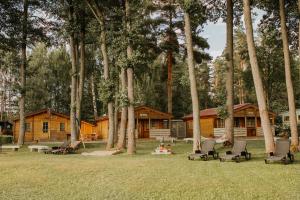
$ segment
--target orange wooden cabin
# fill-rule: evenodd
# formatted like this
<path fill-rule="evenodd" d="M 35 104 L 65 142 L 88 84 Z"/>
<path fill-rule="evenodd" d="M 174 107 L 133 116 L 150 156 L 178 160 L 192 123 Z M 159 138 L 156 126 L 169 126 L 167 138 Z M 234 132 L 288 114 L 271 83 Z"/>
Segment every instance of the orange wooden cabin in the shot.
<path fill-rule="evenodd" d="M 25 142 L 33 142 L 54 141 L 62 141 L 70 138 L 70 117 L 66 115 L 53 111 L 49 109 L 44 109 L 39 111 L 28 114 L 25 117 Z M 81 121 L 81 126 L 80 133 L 82 138 L 86 140 L 91 140 L 97 137 L 95 132 L 95 125 L 85 121 Z M 14 120 L 13 133 L 15 142 L 18 138 L 20 125 L 19 119 Z"/>
<path fill-rule="evenodd" d="M 140 106 L 135 108 L 135 132 L 136 138 L 154 138 L 158 136 L 167 136 L 171 135 L 171 130 L 169 127 L 169 123 L 168 123 L 173 117 L 171 114 L 159 111 L 155 109 L 145 106 Z M 104 116 L 99 118 L 96 122 L 96 132 L 99 137 L 99 139 L 107 139 L 108 135 L 108 124 L 109 118 L 106 116 Z M 118 116 L 118 121 L 120 121 L 120 112 Z M 119 131 L 119 127 L 118 125 L 118 129 Z"/>
<path fill-rule="evenodd" d="M 263 136 L 263 132 L 261 126 L 261 122 L 259 114 L 259 110 L 257 106 L 249 103 L 234 105 L 234 136 Z M 217 113 L 217 108 L 209 108 L 211 109 L 200 110 L 200 119 L 201 135 L 204 137 L 211 137 L 222 136 L 225 132 L 225 120 L 220 118 Z M 183 117 L 183 119 L 186 123 L 186 137 L 193 137 L 193 119 L 192 114 Z M 275 117 L 275 113 L 269 112 L 270 121 L 273 129 L 273 133 L 275 133 L 274 124 Z"/>

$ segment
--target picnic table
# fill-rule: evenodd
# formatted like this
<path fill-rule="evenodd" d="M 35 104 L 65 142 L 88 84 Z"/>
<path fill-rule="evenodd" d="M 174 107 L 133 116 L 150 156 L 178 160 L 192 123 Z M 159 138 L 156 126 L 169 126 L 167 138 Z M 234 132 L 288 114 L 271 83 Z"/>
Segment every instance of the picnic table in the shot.
<path fill-rule="evenodd" d="M 42 152 L 46 151 L 47 150 L 52 149 L 48 146 L 38 145 L 30 145 L 32 146 L 28 146 L 28 147 L 32 153 L 33 152 L 36 151 L 41 153 Z"/>
<path fill-rule="evenodd" d="M 0 148 L 3 149 L 11 149 L 13 151 L 19 151 L 17 150 L 21 147 L 18 145 L 3 145 L 1 146 L 0 144 Z"/>

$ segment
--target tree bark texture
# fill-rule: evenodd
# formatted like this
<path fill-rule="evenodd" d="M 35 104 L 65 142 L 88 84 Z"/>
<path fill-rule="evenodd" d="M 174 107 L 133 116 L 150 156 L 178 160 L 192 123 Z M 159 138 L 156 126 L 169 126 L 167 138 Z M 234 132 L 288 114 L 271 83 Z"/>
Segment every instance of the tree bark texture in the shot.
<path fill-rule="evenodd" d="M 281 34 L 283 45 L 284 60 L 285 66 L 285 75 L 286 83 L 288 98 L 289 114 L 290 122 L 291 136 L 291 140 L 292 150 L 296 150 L 299 144 L 299 141 L 297 127 L 297 120 L 295 104 L 295 100 L 293 87 L 291 71 L 289 47 L 287 29 L 286 25 L 285 6 L 285 1 L 283 0 L 279 0 L 280 8 L 280 14 L 281 30 Z"/>
<path fill-rule="evenodd" d="M 233 84 L 234 74 L 233 53 L 233 4 L 232 0 L 227 0 L 227 19 L 226 23 L 227 27 L 227 37 L 226 58 L 227 63 L 226 82 L 226 105 L 228 117 L 225 120 L 225 137 L 230 144 L 233 145 L 234 141 L 234 110 L 233 112 L 234 106 L 234 88 Z"/>
<path fill-rule="evenodd" d="M 21 95 L 19 101 L 19 107 L 20 127 L 18 141 L 19 146 L 24 144 L 25 130 L 25 105 L 26 87 L 25 89 L 26 81 L 26 73 L 27 57 L 26 53 L 27 41 L 27 32 L 28 12 L 28 2 L 27 0 L 23 0 L 23 11 L 22 30 L 22 37 L 21 54 L 21 58 L 22 62 L 20 68 L 20 85 Z"/>
<path fill-rule="evenodd" d="M 133 68 L 128 67 L 130 68 L 127 68 L 127 82 L 128 80 L 127 87 L 129 104 L 128 109 L 128 123 L 127 127 L 128 133 L 127 131 L 128 137 L 128 143 L 127 152 L 128 154 L 132 154 L 136 153 L 135 131 L 135 125 L 134 104 L 134 75 Z M 127 32 L 131 32 L 130 15 L 131 15 L 130 10 L 130 4 L 129 0 L 125 0 L 126 21 Z M 130 59 L 132 58 L 133 50 L 129 40 L 129 43 L 127 49 L 127 58 Z"/>
<path fill-rule="evenodd" d="M 117 146 L 118 149 L 124 149 L 126 145 L 126 129 L 127 117 L 128 111 L 127 107 L 122 107 L 121 110 L 121 117 L 120 128 L 118 141 Z M 128 92 L 127 91 L 127 74 L 124 68 L 122 68 L 121 71 L 120 80 L 121 78 L 121 87 L 122 93 Z"/>
<path fill-rule="evenodd" d="M 185 25 L 184 27 L 186 42 L 187 54 L 188 72 L 189 70 L 190 87 L 192 100 L 193 118 L 193 151 L 201 149 L 200 142 L 201 142 L 200 129 L 200 114 L 199 105 L 198 94 L 197 90 L 195 74 L 194 69 L 194 61 L 193 52 L 192 35 L 191 30 L 190 19 L 189 14 L 185 12 L 184 15 L 184 21 Z"/>
<path fill-rule="evenodd" d="M 274 140 L 269 117 L 269 113 L 267 108 L 266 99 L 264 94 L 263 85 L 261 77 L 257 60 L 256 52 L 253 34 L 253 31 L 251 15 L 250 0 L 243 0 L 244 10 L 243 9 L 244 14 L 244 18 L 246 30 L 247 43 L 250 60 L 251 67 L 253 78 L 259 109 L 261 121 L 262 128 L 264 136 L 265 142 L 266 153 L 274 152 Z"/>

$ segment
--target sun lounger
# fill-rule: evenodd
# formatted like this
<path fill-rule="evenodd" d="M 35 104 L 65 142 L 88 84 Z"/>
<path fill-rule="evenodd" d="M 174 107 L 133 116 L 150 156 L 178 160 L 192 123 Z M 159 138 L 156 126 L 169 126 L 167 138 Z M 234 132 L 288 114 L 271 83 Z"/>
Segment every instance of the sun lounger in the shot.
<path fill-rule="evenodd" d="M 294 160 L 294 156 L 290 151 L 290 142 L 289 140 L 280 139 L 276 140 L 275 151 L 276 152 L 271 152 L 268 157 L 268 158 L 265 159 L 265 163 L 268 164 L 271 162 L 275 162 L 277 161 L 282 162 L 285 164 L 292 163 Z"/>
<path fill-rule="evenodd" d="M 198 158 L 200 159 L 204 159 L 206 162 L 208 159 L 210 154 L 214 159 L 217 159 L 219 155 L 218 154 L 215 150 L 214 147 L 216 143 L 216 141 L 212 139 L 207 139 L 209 140 L 205 140 L 202 145 L 202 149 L 200 151 L 196 151 L 195 153 L 189 155 L 188 158 L 190 160 L 194 160 Z"/>
<path fill-rule="evenodd" d="M 246 145 L 247 145 L 246 141 L 235 141 L 233 146 L 232 151 L 227 151 L 226 154 L 220 157 L 220 161 L 223 162 L 229 160 L 233 160 L 237 162 L 240 162 L 240 159 L 243 157 L 245 157 L 245 160 L 250 160 L 251 158 L 251 153 L 247 152 Z"/>
<path fill-rule="evenodd" d="M 75 141 L 75 142 L 70 144 L 63 153 L 63 154 L 67 154 L 74 153 L 79 149 L 81 142 L 82 141 Z"/>
<path fill-rule="evenodd" d="M 70 141 L 65 140 L 61 146 L 55 146 L 50 149 L 50 150 L 44 152 L 47 154 L 59 154 L 65 150 L 66 150 L 67 146 L 68 148 L 70 144 Z"/>

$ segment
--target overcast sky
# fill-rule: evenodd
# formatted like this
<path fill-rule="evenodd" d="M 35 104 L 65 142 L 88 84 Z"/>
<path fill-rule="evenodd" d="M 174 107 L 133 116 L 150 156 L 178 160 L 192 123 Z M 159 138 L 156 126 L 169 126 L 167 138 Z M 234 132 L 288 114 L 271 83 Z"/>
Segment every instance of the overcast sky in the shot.
<path fill-rule="evenodd" d="M 219 23 L 209 23 L 203 27 L 205 28 L 204 29 L 201 35 L 203 37 L 207 39 L 210 46 L 210 49 L 206 51 L 214 58 L 221 55 L 225 47 L 226 39 L 226 24 L 221 21 L 217 22 Z M 263 14 L 263 11 L 255 9 L 254 12 L 258 15 L 256 16 L 252 15 L 252 16 L 254 23 L 254 33 Z"/>

